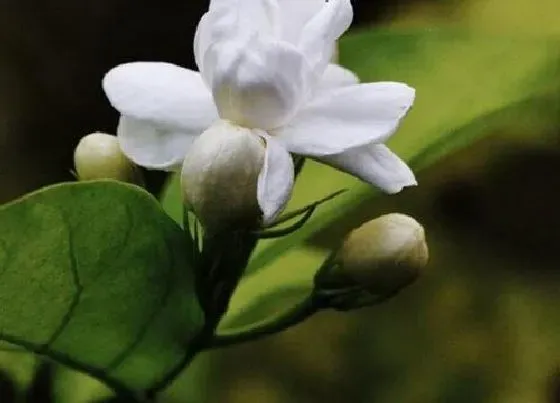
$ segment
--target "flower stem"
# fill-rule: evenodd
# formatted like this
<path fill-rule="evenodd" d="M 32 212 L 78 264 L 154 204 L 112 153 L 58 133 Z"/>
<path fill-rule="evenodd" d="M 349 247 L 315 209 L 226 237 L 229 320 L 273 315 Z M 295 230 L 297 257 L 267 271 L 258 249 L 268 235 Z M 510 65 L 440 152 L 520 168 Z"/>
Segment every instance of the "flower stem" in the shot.
<path fill-rule="evenodd" d="M 197 291 L 199 299 L 205 313 L 206 319 L 204 327 L 197 337 L 186 350 L 182 360 L 162 379 L 145 392 L 148 399 L 155 400 L 156 396 L 170 385 L 190 364 L 198 353 L 205 350 L 208 344 L 215 336 L 216 329 L 222 317 L 227 310 L 232 295 L 247 265 L 248 260 L 257 243 L 257 238 L 249 231 L 241 231 L 226 233 L 204 238 L 203 246 L 197 267 Z"/>
<path fill-rule="evenodd" d="M 198 296 L 206 317 L 206 322 L 204 328 L 185 352 L 183 359 L 161 380 L 146 391 L 145 395 L 148 399 L 152 400 L 175 380 L 183 370 L 187 368 L 198 353 L 207 349 L 229 345 L 257 339 L 284 330 L 302 321 L 311 316 L 319 310 L 319 306 L 314 299 L 309 298 L 286 313 L 248 331 L 229 335 L 217 335 L 216 330 L 221 319 L 227 310 L 231 298 L 247 266 L 248 261 L 258 242 L 258 236 L 251 231 L 240 230 L 204 238 L 202 250 L 199 249 L 199 233 L 195 224 L 194 234 L 188 234 L 196 261 L 196 287 Z M 301 172 L 304 162 L 303 158 L 296 163 L 296 178 Z M 184 230 L 189 232 L 188 212 L 184 209 Z M 325 201 L 337 195 L 337 193 L 328 197 Z M 319 201 L 317 205 L 323 202 Z"/>

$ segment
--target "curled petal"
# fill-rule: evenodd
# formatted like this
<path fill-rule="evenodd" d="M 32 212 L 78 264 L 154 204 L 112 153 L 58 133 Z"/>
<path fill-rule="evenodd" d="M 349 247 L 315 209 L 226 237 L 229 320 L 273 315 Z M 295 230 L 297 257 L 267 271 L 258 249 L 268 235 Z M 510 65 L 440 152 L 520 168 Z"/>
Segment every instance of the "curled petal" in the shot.
<path fill-rule="evenodd" d="M 195 62 L 198 67 L 199 71 L 203 72 L 203 65 L 204 55 L 206 51 L 209 47 L 212 42 L 212 31 L 211 33 L 212 15 L 208 12 L 201 17 L 201 19 L 199 22 L 195 33 L 193 45 L 194 52 Z"/>
<path fill-rule="evenodd" d="M 272 36 L 276 36 L 280 28 L 279 23 L 279 8 L 276 0 L 212 0 L 209 10 L 201 19 L 196 30 L 194 41 L 194 48 L 195 60 L 200 70 L 206 78 L 204 61 L 206 51 L 213 45 L 221 42 L 235 40 L 241 41 L 255 34 Z"/>
<path fill-rule="evenodd" d="M 127 156 L 131 160 L 138 165 L 148 168 L 169 171 L 179 170 L 189 148 L 196 136 L 185 132 L 169 131 L 161 128 L 148 121 L 128 117 L 123 115 L 120 119 L 117 131 L 117 135 L 121 149 Z"/>
<path fill-rule="evenodd" d="M 310 72 L 303 56 L 293 47 L 287 43 L 279 42 L 267 42 L 255 37 L 246 43 L 230 42 L 214 46 L 207 52 L 206 59 L 212 61 L 213 68 L 211 81 L 215 101 L 221 118 L 230 120 L 243 126 L 268 130 L 281 126 L 292 119 L 307 94 L 307 87 Z"/>
<path fill-rule="evenodd" d="M 322 157 L 319 160 L 323 162 L 359 178 L 368 183 L 376 186 L 388 193 L 396 193 L 408 186 L 413 186 L 417 184 L 414 174 L 408 166 L 399 157 L 389 150 L 389 148 L 382 144 L 372 144 L 349 150 L 341 154 Z"/>
<path fill-rule="evenodd" d="M 386 82 L 380 82 L 339 87 L 328 91 L 320 92 L 315 99 L 302 110 L 290 124 L 272 132 L 286 147 L 292 153 L 310 156 L 320 156 L 338 154 L 353 148 L 372 143 L 383 143 L 397 128 L 399 123 L 413 103 L 415 93 L 414 89 L 402 83 Z"/>
<path fill-rule="evenodd" d="M 294 182 L 294 167 L 292 158 L 282 145 L 270 136 L 264 136 L 266 143 L 266 151 L 264 163 L 258 179 L 257 196 L 259 205 L 263 213 L 263 222 L 269 223 L 282 211 L 290 198 Z"/>
<path fill-rule="evenodd" d="M 302 31 L 299 44 L 299 48 L 306 57 L 316 73 L 321 75 L 334 54 L 336 41 L 349 27 L 353 18 L 353 9 L 350 0 L 329 0 L 323 7 L 306 25 Z"/>
<path fill-rule="evenodd" d="M 170 132 L 186 132 L 192 134 L 199 134 L 209 126 L 217 117 L 217 112 L 210 93 L 198 73 L 169 63 L 151 62 L 138 62 L 120 65 L 109 71 L 104 78 L 103 87 L 110 102 L 122 115 L 147 122 L 156 126 L 161 126 Z"/>
<path fill-rule="evenodd" d="M 297 44 L 300 40 L 303 29 L 307 23 L 318 13 L 319 13 L 326 2 L 325 0 L 279 0 L 280 14 L 281 38 L 284 40 L 294 44 Z"/>

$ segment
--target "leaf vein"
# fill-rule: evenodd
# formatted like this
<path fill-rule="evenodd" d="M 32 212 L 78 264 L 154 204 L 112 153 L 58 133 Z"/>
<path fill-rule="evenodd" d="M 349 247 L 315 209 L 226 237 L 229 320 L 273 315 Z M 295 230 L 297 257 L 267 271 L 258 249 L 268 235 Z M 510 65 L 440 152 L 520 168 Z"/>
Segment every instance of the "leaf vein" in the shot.
<path fill-rule="evenodd" d="M 77 267 L 78 265 L 73 242 L 72 233 L 69 221 L 61 212 L 62 218 L 68 229 L 67 233 L 68 235 L 67 243 L 68 241 L 68 251 L 69 269 L 72 276 L 72 280 L 75 290 L 75 294 L 74 294 L 66 312 L 62 318 L 59 324 L 46 343 L 45 343 L 43 348 L 46 350 L 55 342 L 62 333 L 70 321 L 77 306 L 78 306 L 84 288 L 81 283 Z"/>
<path fill-rule="evenodd" d="M 112 371 L 118 368 L 126 359 L 138 346 L 144 338 L 152 323 L 157 317 L 160 312 L 167 306 L 172 289 L 172 276 L 168 275 L 162 300 L 154 310 L 145 323 L 140 329 L 135 339 L 119 354 L 113 359 L 106 369 L 108 371 Z M 174 260 L 170 252 L 170 260 Z M 172 273 L 170 269 L 169 274 Z"/>
<path fill-rule="evenodd" d="M 100 369 L 81 362 L 76 361 L 70 356 L 61 352 L 48 348 L 45 350 L 45 345 L 32 343 L 15 336 L 0 331 L 0 339 L 16 346 L 20 346 L 33 353 L 44 356 L 70 368 L 86 373 L 98 379 L 106 384 L 111 388 L 125 397 L 129 397 L 135 402 L 139 402 L 143 400 L 133 391 L 128 389 L 123 383 L 107 374 L 103 369 Z"/>

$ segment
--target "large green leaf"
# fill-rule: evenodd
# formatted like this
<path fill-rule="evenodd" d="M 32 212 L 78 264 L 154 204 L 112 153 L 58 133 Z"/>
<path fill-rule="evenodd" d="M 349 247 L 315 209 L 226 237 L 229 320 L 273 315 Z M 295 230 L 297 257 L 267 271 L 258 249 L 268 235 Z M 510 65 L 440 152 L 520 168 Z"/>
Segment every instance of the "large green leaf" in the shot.
<path fill-rule="evenodd" d="M 405 33 L 393 30 L 381 30 L 348 35 L 340 43 L 341 62 L 357 73 L 363 81 L 400 81 L 408 83 L 417 89 L 417 98 L 413 109 L 396 135 L 390 140 L 389 145 L 417 170 L 433 163 L 443 156 L 475 141 L 486 131 L 471 132 L 465 137 L 455 135 L 459 129 L 482 117 L 538 95 L 560 90 L 558 82 L 553 80 L 560 54 L 557 40 L 551 39 L 475 35 L 447 30 L 435 30 Z M 262 242 L 249 268 L 249 272 L 260 270 L 288 251 L 293 245 L 299 245 L 313 234 L 347 214 L 367 198 L 379 194 L 369 186 L 349 176 L 317 163 L 309 162 L 299 179 L 290 206 L 300 206 L 341 188 L 350 190 L 319 209 L 312 220 L 293 235 L 278 240 Z"/>
<path fill-rule="evenodd" d="M 0 209 L 0 339 L 87 373 L 118 389 L 143 390 L 154 386 L 175 370 L 188 352 L 190 344 L 203 325 L 202 312 L 194 293 L 191 259 L 185 246 L 185 234 L 163 211 L 154 198 L 140 188 L 115 182 L 103 181 L 88 183 L 62 184 L 38 191 Z"/>

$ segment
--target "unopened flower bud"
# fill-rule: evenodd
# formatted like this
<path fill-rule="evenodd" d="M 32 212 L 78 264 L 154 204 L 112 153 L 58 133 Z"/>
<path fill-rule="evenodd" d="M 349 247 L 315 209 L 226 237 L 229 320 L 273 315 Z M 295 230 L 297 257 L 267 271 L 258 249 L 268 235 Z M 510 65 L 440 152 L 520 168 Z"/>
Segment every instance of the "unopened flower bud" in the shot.
<path fill-rule="evenodd" d="M 185 202 L 194 212 L 208 233 L 236 227 L 249 228 L 258 225 L 262 214 L 257 201 L 257 187 L 258 177 L 264 162 L 265 148 L 263 140 L 246 128 L 230 124 L 226 121 L 220 121 L 207 130 L 195 140 L 186 157 L 182 168 L 181 185 Z"/>
<path fill-rule="evenodd" d="M 316 277 L 315 282 L 317 293 L 332 296 L 331 305 L 336 309 L 346 310 L 377 303 L 392 296 L 415 280 L 428 260 L 428 249 L 423 228 L 415 219 L 403 214 L 394 213 L 385 215 L 368 222 L 350 233 L 339 250 L 335 252 Z"/>
<path fill-rule="evenodd" d="M 134 164 L 124 155 L 119 146 L 117 137 L 112 135 L 97 132 L 85 136 L 81 139 L 75 150 L 74 155 L 75 170 L 79 180 L 113 179 L 131 183 L 140 184 L 142 183 L 141 173 L 138 167 Z"/>

